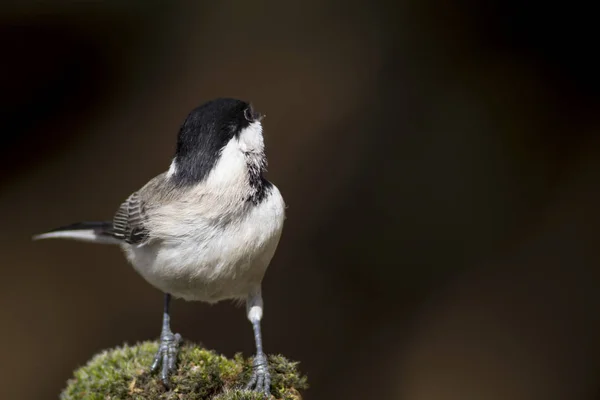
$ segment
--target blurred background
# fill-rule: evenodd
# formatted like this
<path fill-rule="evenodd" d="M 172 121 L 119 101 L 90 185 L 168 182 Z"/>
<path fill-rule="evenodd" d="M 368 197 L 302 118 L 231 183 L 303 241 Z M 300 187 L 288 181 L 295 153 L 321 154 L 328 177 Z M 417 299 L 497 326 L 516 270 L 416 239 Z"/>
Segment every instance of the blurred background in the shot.
<path fill-rule="evenodd" d="M 600 186 L 600 86 L 595 14 L 581 2 L 564 3 L 501 1 L 487 2 L 412 0 L 367 3 L 306 0 L 301 2 L 31 1 L 5 1 L 0 7 L 0 131 L 0 207 L 2 216 L 0 278 L 0 399 L 55 399 L 73 370 L 102 349 L 159 337 L 163 297 L 134 272 L 117 248 L 63 241 L 30 243 L 30 235 L 74 221 L 111 218 L 118 205 L 134 190 L 169 166 L 179 126 L 191 108 L 217 96 L 230 96 L 250 100 L 263 113 L 270 179 L 280 187 L 289 207 L 284 236 L 264 282 L 265 316 L 263 327 L 266 351 L 299 360 L 312 385 L 305 399 L 403 399 L 410 400 L 483 399 L 600 399 L 600 247 L 598 241 Z M 227 355 L 254 350 L 251 328 L 241 308 L 174 301 L 173 330 Z"/>

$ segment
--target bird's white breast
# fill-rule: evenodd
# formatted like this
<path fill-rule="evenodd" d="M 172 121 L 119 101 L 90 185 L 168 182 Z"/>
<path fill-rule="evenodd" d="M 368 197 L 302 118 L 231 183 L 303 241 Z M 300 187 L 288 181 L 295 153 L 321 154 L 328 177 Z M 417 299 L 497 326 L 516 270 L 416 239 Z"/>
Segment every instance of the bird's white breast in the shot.
<path fill-rule="evenodd" d="M 282 230 L 285 210 L 284 202 L 277 188 L 271 185 L 267 197 L 259 204 L 227 202 L 221 198 L 198 199 L 198 204 L 178 202 L 160 208 L 153 214 L 151 229 L 155 238 L 145 245 L 122 245 L 127 257 L 134 267 L 148 282 L 162 291 L 183 299 L 213 302 L 228 299 L 242 299 L 259 286 L 277 247 Z"/>

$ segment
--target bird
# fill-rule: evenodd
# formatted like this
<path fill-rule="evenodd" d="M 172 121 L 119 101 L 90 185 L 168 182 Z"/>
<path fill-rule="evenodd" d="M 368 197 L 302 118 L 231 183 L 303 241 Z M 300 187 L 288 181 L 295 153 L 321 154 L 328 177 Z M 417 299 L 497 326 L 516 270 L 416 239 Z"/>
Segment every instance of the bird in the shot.
<path fill-rule="evenodd" d="M 262 343 L 261 322 L 263 315 L 262 280 L 279 244 L 283 228 L 286 205 L 279 189 L 264 176 L 267 167 L 262 122 L 264 115 L 255 110 L 251 103 L 233 98 L 217 98 L 206 102 L 190 111 L 179 130 L 174 155 L 167 171 L 156 176 L 128 197 L 118 208 L 111 221 L 86 221 L 67 225 L 33 236 L 33 240 L 50 239 L 64 239 L 119 246 L 136 272 L 151 285 L 164 293 L 163 316 L 159 347 L 150 367 L 151 372 L 160 373 L 160 379 L 168 390 L 171 376 L 176 370 L 178 353 L 183 338 L 171 330 L 170 315 L 171 297 L 213 304 L 226 300 L 246 304 L 246 316 L 252 325 L 256 348 L 251 376 L 244 388 L 270 395 L 271 376 Z"/>

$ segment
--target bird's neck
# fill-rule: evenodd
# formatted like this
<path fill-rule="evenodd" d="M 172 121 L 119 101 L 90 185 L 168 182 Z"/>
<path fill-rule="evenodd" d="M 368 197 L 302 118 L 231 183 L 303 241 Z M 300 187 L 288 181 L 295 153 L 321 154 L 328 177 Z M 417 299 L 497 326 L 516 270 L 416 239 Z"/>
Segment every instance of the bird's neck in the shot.
<path fill-rule="evenodd" d="M 219 160 L 206 178 L 205 184 L 211 191 L 219 193 L 225 197 L 242 197 L 247 200 L 255 203 L 260 201 L 264 197 L 265 189 L 270 185 L 263 175 L 267 164 L 265 155 L 262 151 L 256 152 L 243 152 L 233 146 L 226 146 L 223 151 Z"/>

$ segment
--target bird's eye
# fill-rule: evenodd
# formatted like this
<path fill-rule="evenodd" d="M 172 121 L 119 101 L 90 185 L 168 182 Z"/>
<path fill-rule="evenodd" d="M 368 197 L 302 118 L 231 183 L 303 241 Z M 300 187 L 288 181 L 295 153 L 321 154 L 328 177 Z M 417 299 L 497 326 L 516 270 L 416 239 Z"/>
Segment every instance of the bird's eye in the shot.
<path fill-rule="evenodd" d="M 255 113 L 251 106 L 244 110 L 244 115 L 247 120 L 251 122 L 253 122 L 255 119 Z"/>

